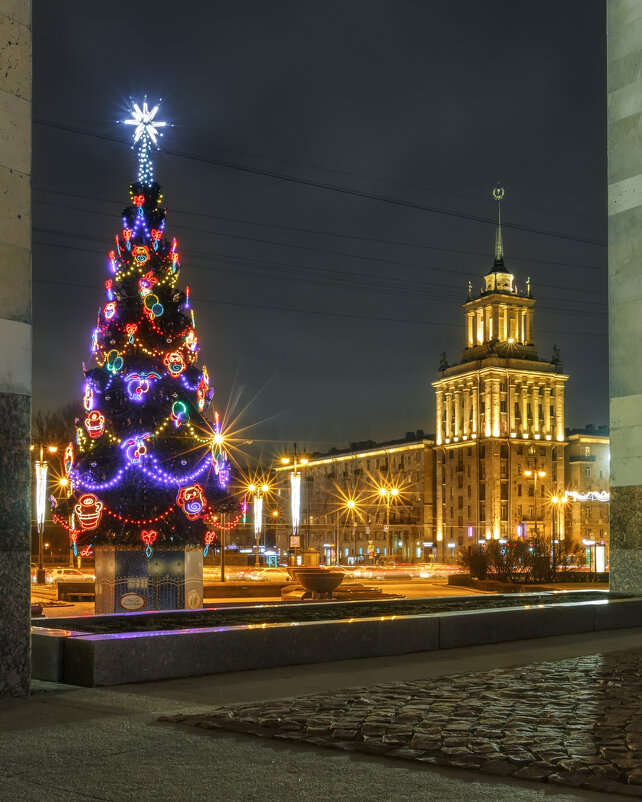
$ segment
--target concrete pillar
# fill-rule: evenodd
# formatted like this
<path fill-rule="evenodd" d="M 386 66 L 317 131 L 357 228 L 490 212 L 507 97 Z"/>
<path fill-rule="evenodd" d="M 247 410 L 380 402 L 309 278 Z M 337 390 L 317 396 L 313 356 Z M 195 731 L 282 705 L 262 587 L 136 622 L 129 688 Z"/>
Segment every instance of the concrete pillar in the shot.
<path fill-rule="evenodd" d="M 436 394 L 436 444 L 441 445 L 443 437 L 442 426 L 443 428 L 443 391 L 438 386 Z"/>
<path fill-rule="evenodd" d="M 551 433 L 551 424 L 550 407 L 551 403 L 550 392 L 551 394 L 550 386 L 544 386 L 544 403 L 543 401 L 544 409 L 544 434 L 550 437 Z"/>
<path fill-rule="evenodd" d="M 527 386 L 524 381 L 521 386 L 521 435 L 528 435 L 528 426 L 527 403 Z"/>
<path fill-rule="evenodd" d="M 452 436 L 452 431 L 451 427 L 453 415 L 452 406 L 453 394 L 449 388 L 446 392 L 446 411 L 445 436 L 448 442 Z"/>
<path fill-rule="evenodd" d="M 540 431 L 539 400 L 540 402 L 539 385 L 533 383 L 531 399 L 532 419 L 532 427 L 533 435 L 535 436 L 539 435 Z"/>
<path fill-rule="evenodd" d="M 516 386 L 514 382 L 510 382 L 508 388 L 508 396 L 507 405 L 508 403 L 509 434 L 516 432 L 515 409 L 515 401 L 517 396 L 516 391 Z"/>
<path fill-rule="evenodd" d="M 454 391 L 454 435 L 456 439 L 462 436 L 462 404 L 461 389 L 457 387 Z"/>
<path fill-rule="evenodd" d="M 609 313 L 610 413 L 611 456 L 610 467 L 610 549 L 611 591 L 642 594 L 642 420 L 642 350 L 639 345 L 642 334 L 642 285 L 639 277 L 642 258 L 642 81 L 639 68 L 642 58 L 642 4 L 624 0 L 608 0 L 607 6 L 608 171 Z"/>
<path fill-rule="evenodd" d="M 470 425 L 471 403 L 471 388 L 467 385 L 464 389 L 463 416 L 463 435 L 467 437 L 470 435 Z"/>
<path fill-rule="evenodd" d="M 478 385 L 473 388 L 472 393 L 472 434 L 477 435 L 479 431 L 479 389 Z"/>
<path fill-rule="evenodd" d="M 31 0 L 14 0 L 0 10 L 1 71 L 0 81 L 0 340 L 4 345 L 0 355 L 0 697 L 27 694 L 30 687 L 30 456 L 31 382 L 31 195 L 30 182 L 31 158 Z"/>

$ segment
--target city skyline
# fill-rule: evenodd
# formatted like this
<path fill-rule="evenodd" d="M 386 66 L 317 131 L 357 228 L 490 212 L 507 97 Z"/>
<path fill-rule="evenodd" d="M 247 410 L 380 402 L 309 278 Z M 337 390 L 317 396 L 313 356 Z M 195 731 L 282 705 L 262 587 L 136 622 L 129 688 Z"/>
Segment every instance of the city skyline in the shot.
<path fill-rule="evenodd" d="M 367 17 L 343 8 L 339 29 L 330 10 L 313 16 L 288 5 L 277 19 L 250 3 L 241 13 L 232 3 L 197 9 L 209 42 L 191 27 L 193 63 L 173 63 L 171 72 L 128 56 L 143 51 L 148 37 L 168 47 L 179 32 L 167 25 L 169 4 L 160 3 L 157 19 L 134 9 L 126 30 L 110 15 L 67 1 L 65 15 L 44 7 L 34 21 L 34 409 L 54 409 L 77 396 L 92 318 L 87 310 L 99 305 L 102 274 L 114 224 L 127 200 L 121 186 L 135 177 L 135 166 L 122 125 L 127 96 L 155 92 L 164 98 L 162 118 L 171 121 L 154 165 L 184 253 L 185 278 L 191 287 L 204 360 L 218 381 L 214 403 L 221 411 L 241 393 L 242 424 L 253 425 L 246 439 L 265 440 L 265 456 L 295 441 L 316 451 L 360 439 L 385 440 L 406 429 L 433 429 L 434 401 L 429 383 L 437 377 L 440 353 L 456 356 L 464 333 L 458 316 L 469 281 L 477 282 L 492 262 L 495 212 L 491 190 L 499 178 L 506 188 L 504 212 L 506 258 L 522 287 L 529 275 L 538 305 L 538 337 L 544 354 L 557 344 L 569 381 L 567 419 L 571 428 L 607 420 L 605 223 L 604 103 L 587 85 L 603 82 L 603 10 L 600 5 L 544 3 L 529 14 L 528 27 L 509 3 L 493 2 L 494 14 L 472 5 L 464 26 L 453 10 L 370 6 Z M 567 104 L 567 85 L 575 83 L 573 108 Z M 55 76 L 44 68 L 52 57 L 60 67 Z M 72 298 L 68 284 L 80 285 L 81 298 Z M 74 31 L 65 28 L 64 17 L 75 17 Z M 87 94 L 87 75 L 92 75 L 96 88 Z M 449 46 L 457 35 L 458 55 Z"/>

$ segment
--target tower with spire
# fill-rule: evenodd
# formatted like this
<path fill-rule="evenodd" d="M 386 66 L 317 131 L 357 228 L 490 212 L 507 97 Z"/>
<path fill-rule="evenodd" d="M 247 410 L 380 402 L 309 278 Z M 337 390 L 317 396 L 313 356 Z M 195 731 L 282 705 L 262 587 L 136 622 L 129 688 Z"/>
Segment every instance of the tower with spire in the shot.
<path fill-rule="evenodd" d="M 532 296 L 530 277 L 526 280 L 525 291 L 520 293 L 513 274 L 506 265 L 501 222 L 504 190 L 499 184 L 491 193 L 498 206 L 493 265 L 483 278 L 484 284 L 476 296 L 469 281 L 467 298 L 463 306 L 466 324 L 466 342 L 459 363 L 440 368 L 440 378 L 432 384 L 436 393 L 436 535 L 439 558 L 455 557 L 462 548 L 492 539 L 548 539 L 552 537 L 550 499 L 564 488 L 564 385 L 566 380 L 558 354 L 548 361 L 540 357 L 534 339 L 533 312 L 536 301 Z M 556 536 L 563 537 L 563 521 Z"/>

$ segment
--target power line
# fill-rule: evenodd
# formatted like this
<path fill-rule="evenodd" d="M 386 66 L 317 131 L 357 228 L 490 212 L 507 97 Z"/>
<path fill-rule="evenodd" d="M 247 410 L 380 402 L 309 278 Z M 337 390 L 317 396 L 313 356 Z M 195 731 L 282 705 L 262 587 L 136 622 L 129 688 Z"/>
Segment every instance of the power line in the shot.
<path fill-rule="evenodd" d="M 300 185 L 333 192 L 347 196 L 372 200 L 391 205 L 487 224 L 496 225 L 493 219 L 445 208 L 412 201 L 335 185 L 329 183 L 236 163 L 225 160 L 191 154 L 169 149 L 163 149 L 166 154 L 213 166 L 223 167 L 254 175 L 258 175 Z M 504 223 L 504 228 L 606 248 L 607 243 L 582 237 L 514 223 Z M 123 144 L 122 140 L 116 137 L 96 133 L 60 123 L 51 122 L 35 119 L 34 123 L 55 129 L 112 142 Z"/>
<path fill-rule="evenodd" d="M 448 322 L 441 323 L 437 321 L 396 318 L 386 318 L 348 313 L 330 312 L 322 310 L 303 309 L 291 307 L 264 305 L 242 302 L 226 301 L 202 298 L 195 294 L 193 300 L 198 303 L 215 304 L 253 309 L 261 309 L 271 311 L 289 312 L 298 314 L 366 320 L 381 322 L 388 322 L 427 326 L 450 327 L 464 329 L 463 324 Z M 100 285 L 91 285 L 51 279 L 42 279 L 36 278 L 33 282 L 46 284 L 73 287 L 79 287 L 101 291 Z M 541 333 L 580 336 L 607 336 L 598 332 L 592 331 L 588 332 L 553 330 L 540 330 Z M 36 245 L 83 251 L 91 253 L 100 253 L 89 249 L 85 249 L 60 244 L 33 242 Z"/>
<path fill-rule="evenodd" d="M 338 286 L 354 290 L 374 292 L 381 290 L 387 293 L 413 297 L 421 296 L 429 300 L 458 300 L 462 298 L 463 292 L 457 285 L 435 282 L 430 283 L 408 279 L 392 279 L 382 276 L 374 277 L 368 274 L 343 270 L 321 269 L 302 265 L 264 259 L 256 259 L 219 253 L 212 251 L 207 252 L 188 250 L 183 252 L 194 259 L 208 262 L 208 267 L 212 258 L 221 259 L 226 263 L 235 265 L 234 270 L 225 270 L 218 261 L 215 268 L 227 272 L 239 273 L 238 265 L 258 267 L 270 265 L 276 268 L 277 272 L 285 272 L 289 280 L 293 279 L 302 283 L 313 283 L 320 286 L 334 287 Z M 577 314 L 600 314 L 580 308 L 582 306 L 599 306 L 597 302 L 570 299 L 565 302 L 563 307 L 556 307 L 568 313 Z M 64 236 L 74 240 L 81 239 L 102 243 L 102 238 L 89 235 L 74 235 L 50 229 L 34 228 L 37 233 L 52 234 Z M 38 243 L 55 247 L 67 247 L 73 250 L 85 250 L 91 253 L 101 253 L 100 251 L 79 248 L 75 245 L 66 246 L 54 243 Z M 255 270 L 240 271 L 254 277 L 267 278 L 264 272 Z M 569 304 L 576 304 L 577 309 L 569 308 Z M 557 299 L 544 296 L 544 301 Z M 207 269 L 191 262 L 198 269 Z M 283 276 L 270 276 L 283 280 Z M 541 304 L 546 309 L 547 303 Z M 301 275 L 302 269 L 305 275 Z"/>
<path fill-rule="evenodd" d="M 172 209 L 172 214 L 200 217 L 271 228 L 276 228 L 294 232 L 357 240 L 372 243 L 398 246 L 465 255 L 484 256 L 487 260 L 491 258 L 488 252 L 448 248 L 417 243 L 412 243 L 317 230 L 228 217 L 178 209 Z M 374 257 L 356 254 L 350 254 L 277 241 L 261 239 L 193 227 L 181 226 L 181 230 L 190 230 L 210 234 L 237 238 L 301 249 L 378 261 L 386 261 L 392 264 L 399 264 L 415 268 L 470 276 L 472 272 L 391 260 L 379 260 Z M 593 270 L 606 274 L 606 267 L 523 257 L 510 256 L 510 261 L 522 261 L 566 267 Z M 65 206 L 45 201 L 35 201 L 39 204 L 112 218 L 108 213 L 84 207 Z M 95 197 L 35 188 L 37 191 L 55 194 L 103 203 L 112 203 L 117 206 L 118 202 Z M 594 292 L 589 289 L 579 287 L 583 291 Z M 575 292 L 579 288 L 573 287 Z"/>

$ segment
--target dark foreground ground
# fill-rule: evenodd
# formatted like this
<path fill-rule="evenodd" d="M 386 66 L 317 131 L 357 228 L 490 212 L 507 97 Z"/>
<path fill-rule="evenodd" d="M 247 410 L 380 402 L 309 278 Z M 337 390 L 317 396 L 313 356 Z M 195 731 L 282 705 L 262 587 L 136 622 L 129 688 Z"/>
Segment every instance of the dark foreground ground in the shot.
<path fill-rule="evenodd" d="M 562 750 L 583 747 L 582 764 L 561 770 L 586 777 L 584 766 L 611 765 L 634 781 L 639 744 L 637 724 L 642 715 L 639 666 L 642 628 L 401 656 L 283 668 L 100 689 L 37 683 L 30 699 L 0 700 L 0 800 L 121 800 L 125 799 L 186 800 L 364 800 L 459 800 L 494 801 L 613 799 L 615 794 L 522 779 L 514 775 L 534 763 L 559 767 Z M 248 716 L 254 729 L 263 727 L 258 717 L 270 719 L 269 735 L 287 734 L 279 728 L 277 711 L 294 710 L 299 734 L 305 722 L 316 717 L 319 742 L 307 745 L 298 738 L 264 738 L 161 721 L 162 717 L 197 715 L 210 719 L 213 708 L 224 706 L 229 713 L 250 702 Z M 369 737 L 395 749 L 404 749 L 404 735 L 420 718 L 424 741 L 420 751 L 457 749 L 486 756 L 477 767 L 456 769 L 407 757 L 327 748 L 330 731 L 344 731 L 331 742 L 355 743 L 369 716 Z M 510 765 L 511 773 L 482 773 L 484 761 L 493 770 Z M 622 784 L 621 790 L 642 798 L 635 783 Z M 344 724 L 322 731 L 335 718 Z"/>

